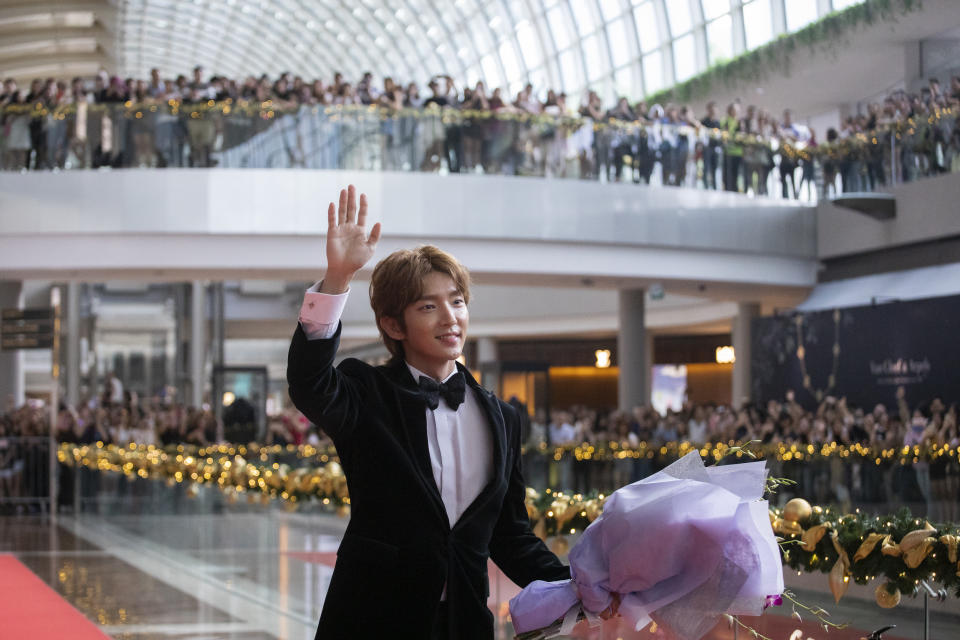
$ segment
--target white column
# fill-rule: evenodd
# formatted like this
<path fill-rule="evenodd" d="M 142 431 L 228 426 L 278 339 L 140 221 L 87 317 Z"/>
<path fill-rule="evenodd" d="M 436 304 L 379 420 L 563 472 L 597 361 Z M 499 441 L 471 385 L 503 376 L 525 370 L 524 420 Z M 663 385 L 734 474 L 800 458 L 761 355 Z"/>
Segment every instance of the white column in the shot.
<path fill-rule="evenodd" d="M 191 284 L 191 307 L 190 319 L 191 323 L 189 368 L 191 385 L 190 390 L 189 405 L 198 407 L 202 405 L 205 384 L 204 375 L 206 349 L 205 314 L 205 287 L 202 281 L 194 280 Z"/>
<path fill-rule="evenodd" d="M 67 331 L 63 338 L 62 345 L 66 352 L 65 381 L 66 392 L 65 401 L 68 406 L 76 407 L 79 401 L 80 375 L 80 292 L 81 284 L 77 282 L 68 282 L 67 288 L 65 316 Z"/>
<path fill-rule="evenodd" d="M 644 330 L 644 359 L 645 365 L 644 372 L 646 377 L 644 388 L 645 398 L 648 403 L 652 398 L 652 385 L 653 379 L 652 368 L 655 362 L 654 345 L 654 335 L 650 332 Z"/>
<path fill-rule="evenodd" d="M 738 408 L 750 400 L 752 380 L 751 375 L 751 320 L 760 315 L 760 306 L 755 303 L 738 303 L 738 316 L 733 321 L 732 338 L 735 355 L 735 361 L 733 371 L 732 394 L 731 398 L 733 406 Z"/>
<path fill-rule="evenodd" d="M 645 323 L 645 289 L 621 290 L 619 294 L 619 329 L 617 347 L 617 361 L 619 369 L 618 390 L 618 404 L 621 411 L 630 412 L 634 407 L 646 404 L 648 399 L 647 346 Z"/>
<path fill-rule="evenodd" d="M 9 401 L 17 408 L 25 402 L 25 382 L 22 351 L 0 351 L 0 411 L 6 411 Z M 0 308 L 23 308 L 23 283 L 19 281 L 0 281 Z"/>
<path fill-rule="evenodd" d="M 500 375 L 496 341 L 490 337 L 482 337 L 477 340 L 477 367 L 482 373 L 482 384 L 486 389 L 495 393 L 499 392 Z"/>

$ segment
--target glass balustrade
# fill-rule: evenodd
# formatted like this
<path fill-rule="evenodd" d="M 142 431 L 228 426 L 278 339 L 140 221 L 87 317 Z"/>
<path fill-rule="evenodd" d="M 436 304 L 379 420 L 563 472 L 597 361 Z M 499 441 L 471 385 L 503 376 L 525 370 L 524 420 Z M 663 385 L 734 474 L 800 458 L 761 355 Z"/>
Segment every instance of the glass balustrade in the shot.
<path fill-rule="evenodd" d="M 0 109 L 2 166 L 7 171 L 106 168 L 214 167 L 227 168 L 289 168 L 489 174 L 592 180 L 732 191 L 763 197 L 813 200 L 845 192 L 884 191 L 892 186 L 960 169 L 960 135 L 954 111 L 945 110 L 883 126 L 875 130 L 818 144 L 784 137 L 763 137 L 691 125 L 590 119 L 511 111 L 471 111 L 439 108 L 393 110 L 360 106 L 305 106 L 283 109 L 273 104 L 229 101 L 198 104 L 85 104 L 60 106 L 10 105 Z"/>

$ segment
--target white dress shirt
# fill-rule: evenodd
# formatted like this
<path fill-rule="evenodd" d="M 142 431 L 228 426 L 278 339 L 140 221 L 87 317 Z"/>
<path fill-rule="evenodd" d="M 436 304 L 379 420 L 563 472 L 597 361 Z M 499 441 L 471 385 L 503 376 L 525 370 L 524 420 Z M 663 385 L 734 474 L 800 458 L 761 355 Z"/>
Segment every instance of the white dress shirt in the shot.
<path fill-rule="evenodd" d="M 468 386 L 464 402 L 454 411 L 442 398 L 436 410 L 426 409 L 426 426 L 429 455 L 434 478 L 446 510 L 450 526 L 454 525 L 493 476 L 493 444 L 489 424 L 477 397 Z M 329 338 L 334 334 L 349 292 L 337 295 L 319 293 L 317 283 L 306 292 L 299 319 L 308 340 Z M 407 363 L 414 382 L 421 376 L 431 377 Z"/>

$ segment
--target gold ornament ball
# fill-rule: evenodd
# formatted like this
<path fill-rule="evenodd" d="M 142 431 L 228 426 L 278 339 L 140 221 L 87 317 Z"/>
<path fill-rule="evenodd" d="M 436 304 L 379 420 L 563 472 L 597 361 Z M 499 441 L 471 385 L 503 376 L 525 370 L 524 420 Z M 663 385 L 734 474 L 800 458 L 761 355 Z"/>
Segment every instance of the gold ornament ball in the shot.
<path fill-rule="evenodd" d="M 602 505 L 596 500 L 588 500 L 585 506 L 585 509 L 587 516 L 588 521 L 592 523 L 595 520 L 601 515 L 602 511 Z"/>
<path fill-rule="evenodd" d="M 801 498 L 794 498 L 787 502 L 783 510 L 782 519 L 792 522 L 797 522 L 809 518 L 812 513 L 812 508 L 809 502 Z"/>
<path fill-rule="evenodd" d="M 558 536 L 550 543 L 550 548 L 557 556 L 565 556 L 569 551 L 569 543 L 564 536 Z"/>
<path fill-rule="evenodd" d="M 880 607 L 889 609 L 898 605 L 901 599 L 901 594 L 899 589 L 894 588 L 893 593 L 890 593 L 887 588 L 888 583 L 885 583 L 878 586 L 875 591 L 875 598 L 877 603 Z"/>
<path fill-rule="evenodd" d="M 532 521 L 539 519 L 539 511 L 536 507 L 532 502 L 528 501 L 525 505 L 527 511 L 528 519 Z"/>

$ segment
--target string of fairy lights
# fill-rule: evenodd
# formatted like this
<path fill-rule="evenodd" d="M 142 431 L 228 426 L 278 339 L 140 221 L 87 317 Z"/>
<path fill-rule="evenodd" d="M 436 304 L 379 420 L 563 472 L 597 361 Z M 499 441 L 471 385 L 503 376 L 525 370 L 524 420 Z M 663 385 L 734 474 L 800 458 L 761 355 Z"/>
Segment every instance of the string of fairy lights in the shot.
<path fill-rule="evenodd" d="M 905 509 L 891 515 L 844 514 L 831 507 L 813 506 L 797 497 L 781 508 L 770 508 L 770 524 L 781 541 L 782 562 L 799 573 L 828 572 L 830 588 L 838 602 L 851 582 L 863 585 L 881 577 L 884 581 L 874 592 L 879 606 L 896 606 L 902 594 L 915 595 L 921 582 L 938 583 L 960 598 L 960 562 L 957 557 L 960 528 L 957 524 L 933 524 L 915 518 Z M 228 502 L 236 502 L 245 496 L 247 502 L 263 505 L 279 499 L 291 511 L 307 504 L 349 516 L 350 502 L 345 474 L 333 451 L 309 446 L 296 447 L 220 446 L 199 448 L 182 445 L 166 448 L 132 444 L 124 447 L 99 443 L 81 446 L 65 443 L 58 449 L 58 459 L 64 465 L 122 474 L 129 479 L 159 479 L 170 485 L 185 484 L 187 496 L 196 496 L 203 485 L 214 487 L 225 493 Z M 552 550 L 562 555 L 570 549 L 567 537 L 583 530 L 602 513 L 607 496 L 601 493 L 588 495 L 527 488 L 526 507 L 534 533 L 550 542 Z M 839 444 L 820 451 L 784 451 L 783 454 L 839 456 Z M 312 462 L 301 467 L 270 460 L 276 454 L 289 454 L 295 462 Z M 647 452 L 667 455 L 671 448 L 665 446 Z M 675 451 L 682 454 L 696 448 L 675 445 Z M 713 458 L 723 449 L 706 449 Z M 740 447 L 732 455 L 743 455 Z"/>
<path fill-rule="evenodd" d="M 891 464 L 907 465 L 919 462 L 932 462 L 943 458 L 960 464 L 960 447 L 945 444 L 939 445 L 931 444 L 891 447 L 874 446 L 857 443 L 851 445 L 829 442 L 820 444 L 786 443 L 764 444 L 751 444 L 750 451 L 757 458 L 783 462 L 798 461 L 809 462 L 838 458 L 855 462 L 869 462 L 876 465 Z M 650 443 L 642 442 L 635 445 L 619 441 L 599 442 L 549 446 L 543 443 L 538 446 L 523 448 L 523 455 L 541 455 L 557 462 L 567 459 L 602 462 L 629 459 L 646 459 L 666 465 L 696 449 L 705 460 L 719 461 L 732 453 L 738 458 L 744 455 L 734 443 L 708 443 L 700 446 L 687 442 Z M 333 446 L 295 445 L 251 445 L 234 445 L 228 444 L 205 447 L 180 444 L 164 448 L 133 445 L 139 450 L 175 451 L 181 455 L 203 458 L 239 455 L 249 460 L 256 458 L 264 462 L 278 456 L 293 458 L 305 464 L 324 464 L 331 460 L 338 461 L 336 450 Z M 91 446 L 104 447 L 103 442 Z"/>

